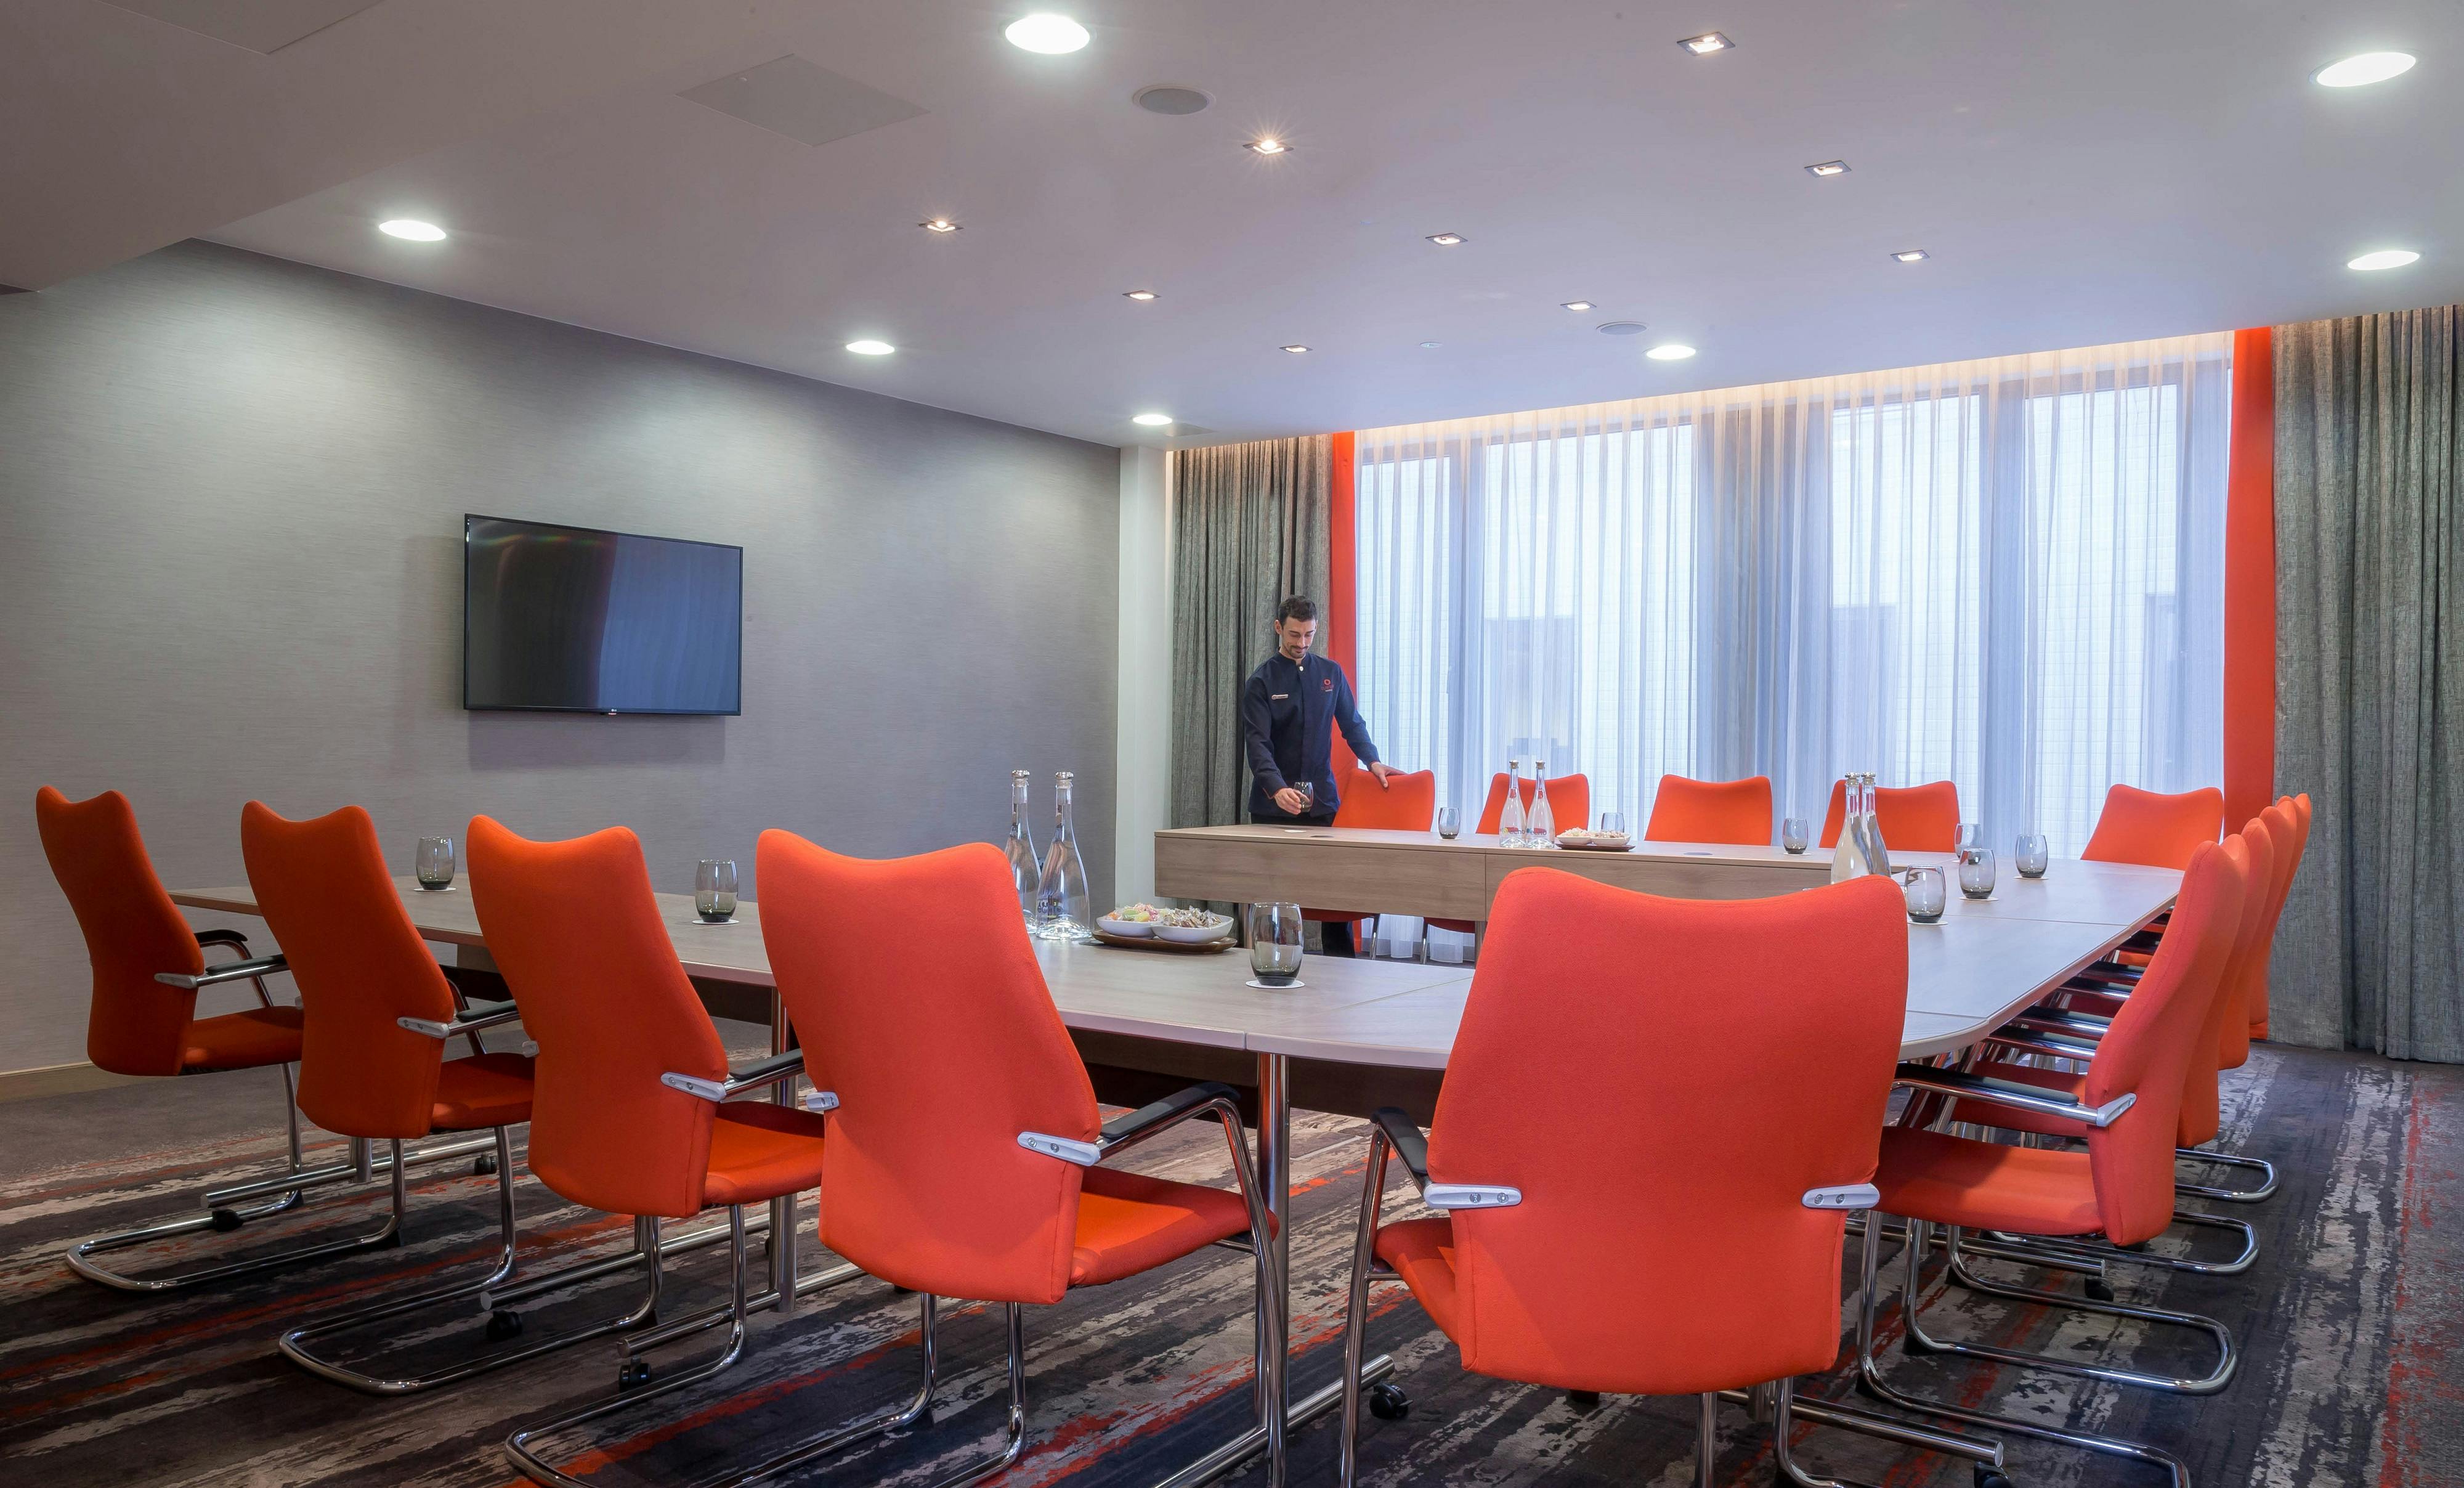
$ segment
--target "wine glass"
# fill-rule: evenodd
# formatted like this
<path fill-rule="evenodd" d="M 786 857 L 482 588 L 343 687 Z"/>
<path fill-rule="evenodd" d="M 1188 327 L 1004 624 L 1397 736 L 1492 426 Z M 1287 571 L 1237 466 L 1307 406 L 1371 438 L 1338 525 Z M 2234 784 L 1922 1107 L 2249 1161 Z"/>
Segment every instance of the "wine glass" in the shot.
<path fill-rule="evenodd" d="M 455 876 L 456 867 L 454 839 L 449 837 L 429 837 L 419 839 L 415 859 L 415 876 L 422 890 L 438 891 L 450 889 Z"/>
<path fill-rule="evenodd" d="M 1935 867 L 1919 867 L 1906 870 L 1903 876 L 1903 894 L 1907 912 L 1910 922 L 1921 924 L 1932 924 L 1941 921 L 1946 907 L 1947 885 L 1943 870 Z"/>
<path fill-rule="evenodd" d="M 2015 846 L 2014 860 L 2020 877 L 2028 879 L 2041 878 L 2045 874 L 2048 866 L 2048 840 L 2042 833 L 2028 833 L 2018 836 Z"/>
<path fill-rule="evenodd" d="M 1958 866 L 1958 875 L 1963 894 L 1969 899 L 1984 899 L 1991 897 L 1994 889 L 1996 875 L 1995 855 L 1991 849 L 1971 845 L 1961 854 Z"/>
<path fill-rule="evenodd" d="M 1439 811 L 1436 820 L 1436 831 L 1441 839 L 1453 840 L 1460 834 L 1460 815 L 1456 807 L 1446 806 Z"/>
<path fill-rule="evenodd" d="M 1810 823 L 1807 818 L 1799 816 L 1789 816 L 1782 821 L 1781 841 L 1784 851 L 1792 855 L 1801 855 L 1807 851 L 1810 838 Z"/>
<path fill-rule="evenodd" d="M 1301 985 L 1296 977 L 1304 956 L 1304 921 L 1301 906 L 1292 902 L 1252 902 L 1247 909 L 1247 924 L 1255 987 L 1284 988 Z"/>
<path fill-rule="evenodd" d="M 702 922 L 713 923 L 724 923 L 731 920 L 737 908 L 737 872 L 736 862 L 728 860 L 700 860 L 697 866 L 695 885 L 695 908 Z"/>

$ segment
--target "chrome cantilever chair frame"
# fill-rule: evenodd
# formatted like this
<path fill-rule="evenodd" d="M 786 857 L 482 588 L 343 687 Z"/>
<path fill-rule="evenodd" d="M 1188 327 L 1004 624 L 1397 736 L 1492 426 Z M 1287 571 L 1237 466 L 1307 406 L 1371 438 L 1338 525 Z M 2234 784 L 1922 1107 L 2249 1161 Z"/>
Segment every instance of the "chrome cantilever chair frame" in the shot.
<path fill-rule="evenodd" d="M 1787 1480 L 1803 1488 L 1859 1488 L 1853 1484 L 1814 1475 L 1794 1458 L 1793 1437 L 1796 1418 L 1969 1460 L 1981 1470 L 2001 1468 L 2003 1454 L 1997 1442 L 1930 1428 L 1839 1402 L 1798 1398 L 1793 1378 L 1753 1388 L 1706 1392 L 1699 1397 L 1695 1462 L 1696 1488 L 1711 1488 L 1716 1477 L 1717 1407 L 1724 1399 L 1772 1418 L 1772 1457 Z M 1339 1424 L 1338 1482 L 1341 1488 L 1353 1488 L 1357 1478 L 1359 1416 L 1368 1287 L 1373 1282 L 1397 1282 L 1402 1278 L 1375 1259 L 1374 1251 L 1390 1156 L 1398 1161 L 1425 1203 L 1434 1191 L 1428 1177 L 1425 1136 L 1402 1110 L 1389 1107 L 1373 1115 L 1370 1147 L 1346 1303 L 1341 1418 Z M 1509 1193 L 1518 1204 L 1520 1194 L 1496 1185 L 1434 1186 L 1442 1200 L 1448 1188 Z M 1458 1207 L 1500 1207 L 1493 1201 Z"/>
<path fill-rule="evenodd" d="M 306 1165 L 292 1067 L 287 1061 L 279 1066 L 285 1095 L 288 1150 L 287 1169 L 275 1176 L 206 1190 L 199 1204 L 207 1211 L 76 1242 L 65 1255 L 66 1262 L 78 1277 L 119 1291 L 163 1294 L 394 1245 L 399 1235 L 402 1202 L 397 1165 L 422 1166 L 485 1151 L 488 1141 L 450 1141 L 403 1155 L 395 1143 L 383 1159 L 375 1156 L 369 1142 L 353 1139 L 347 1161 L 310 1167 Z M 200 1232 L 233 1233 L 253 1221 L 298 1209 L 307 1189 L 341 1184 L 366 1185 L 383 1176 L 395 1176 L 393 1210 L 384 1226 L 368 1234 L 311 1243 L 271 1255 L 159 1276 L 136 1277 L 99 1264 L 95 1257 Z M 264 978 L 288 969 L 282 957 L 249 959 L 246 937 L 231 929 L 195 931 L 200 947 L 234 950 L 240 959 L 216 965 L 197 975 L 160 972 L 155 979 L 169 985 L 199 988 L 246 979 L 252 984 L 262 1007 L 277 1007 Z"/>
<path fill-rule="evenodd" d="M 2280 1179 L 2275 1165 L 2268 1160 L 2215 1150 L 2176 1147 L 2177 1162 L 2192 1162 L 2259 1174 L 2257 1186 L 2244 1188 L 2177 1180 L 2176 1190 L 2188 1195 L 2236 1204 L 2253 1205 L 2265 1202 L 2277 1193 Z M 2066 993 L 2083 993 L 2108 997 L 2126 997 L 2138 981 L 2140 967 L 2100 963 L 2051 994 L 2057 999 Z M 2039 1011 L 2070 1012 L 2066 1006 Z"/>

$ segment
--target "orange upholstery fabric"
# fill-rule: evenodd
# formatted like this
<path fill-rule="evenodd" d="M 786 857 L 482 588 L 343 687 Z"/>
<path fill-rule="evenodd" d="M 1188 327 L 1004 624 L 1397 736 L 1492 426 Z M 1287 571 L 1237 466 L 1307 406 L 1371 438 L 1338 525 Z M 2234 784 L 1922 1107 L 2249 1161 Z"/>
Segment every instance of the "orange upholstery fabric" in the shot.
<path fill-rule="evenodd" d="M 2212 787 L 2176 794 L 2151 792 L 2117 783 L 2110 788 L 2095 829 L 2080 855 L 2083 860 L 2134 863 L 2174 869 L 2183 868 L 2197 846 L 2217 841 L 2223 823 L 2223 794 Z"/>
<path fill-rule="evenodd" d="M 825 1120 L 821 1116 L 761 1100 L 740 1099 L 716 1107 L 711 1134 L 709 1171 L 703 1197 L 711 1206 L 759 1203 L 821 1186 L 824 1171 Z"/>
<path fill-rule="evenodd" d="M 1956 849 L 1959 806 L 1955 782 L 1944 781 L 1907 788 L 1876 788 L 1876 811 L 1886 848 L 1911 852 L 1951 852 Z M 1836 848 L 1845 816 L 1845 780 L 1835 782 L 1817 846 L 1825 849 Z"/>
<path fill-rule="evenodd" d="M 429 1128 L 446 1131 L 476 1130 L 529 1122 L 534 1076 L 534 1059 L 517 1053 L 492 1053 L 441 1061 Z"/>
<path fill-rule="evenodd" d="M 1391 773 L 1383 789 L 1369 771 L 1354 766 L 1340 785 L 1340 803 L 1332 823 L 1335 827 L 1426 832 L 1432 829 L 1436 807 L 1436 778 L 1433 770 Z M 1303 913 L 1308 920 L 1355 922 L 1375 917 L 1376 910 L 1307 909 Z"/>
<path fill-rule="evenodd" d="M 2245 1008 L 2250 1038 L 2266 1038 L 2269 1009 L 2267 971 L 2271 961 L 2273 940 L 2281 912 L 2309 840 L 2312 815 L 2311 798 L 2306 793 L 2291 798 L 2281 798 L 2261 814 L 2279 837 L 2278 853 L 2285 859 L 2272 893 L 2264 945 L 2245 985 Z M 2246 1042 L 2240 1049 L 2240 1057 L 2231 1058 L 2226 1067 L 2236 1067 L 2248 1057 Z"/>
<path fill-rule="evenodd" d="M 1375 1239 L 1375 1255 L 1399 1276 L 1441 1332 L 1458 1338 L 1463 1327 L 1457 1274 L 1457 1255 L 1450 1217 L 1400 1221 L 1381 1227 Z"/>
<path fill-rule="evenodd" d="M 451 984 L 408 918 L 388 874 L 371 817 L 356 805 L 310 820 L 291 821 L 253 800 L 243 809 L 240 836 L 250 881 L 267 924 L 283 949 L 307 1014 L 297 1090 L 299 1111 L 325 1130 L 359 1138 L 416 1138 L 429 1133 L 445 1047 L 441 1041 L 399 1027 L 398 1017 L 450 1022 L 456 1011 Z"/>
<path fill-rule="evenodd" d="M 1761 776 L 1727 782 L 1706 782 L 1670 774 L 1661 777 L 1645 834 L 1645 840 L 1752 845 L 1770 845 L 1773 837 L 1772 792 L 1769 778 Z"/>
<path fill-rule="evenodd" d="M 1137 1275 L 1249 1230 L 1246 1204 L 1238 1191 L 1186 1184 L 1100 1166 L 1084 1170 L 1073 1241 L 1070 1285 L 1101 1284 Z"/>
<path fill-rule="evenodd" d="M 2042 1235 L 2076 1235 L 2099 1232 L 2102 1222 L 2090 1155 L 2077 1151 L 2015 1146 L 1896 1126 L 1882 1133 L 1881 1167 L 1876 1179 L 1882 1211 L 1939 1223 L 1997 1229 Z"/>
<path fill-rule="evenodd" d="M 1588 776 L 1577 773 L 1547 779 L 1553 823 L 1559 832 L 1574 828 L 1588 828 L 1591 821 Z M 1475 831 L 1483 835 L 1498 832 L 1502 819 L 1507 777 L 1504 772 L 1494 774 Z M 1520 780 L 1519 795 L 1527 811 L 1537 794 L 1535 782 L 1527 778 Z"/>
<path fill-rule="evenodd" d="M 657 907 L 636 837 L 621 827 L 562 842 L 529 842 L 484 815 L 468 832 L 471 892 L 487 944 L 538 1046 L 528 1166 L 549 1188 L 571 1202 L 617 1213 L 683 1218 L 704 1209 L 715 1107 L 711 1102 L 659 1083 L 668 1071 L 718 1081 L 728 1074 L 724 1049 L 679 964 Z"/>
<path fill-rule="evenodd" d="M 153 981 L 159 972 L 197 974 L 205 964 L 195 934 L 163 888 L 150 863 L 126 797 L 115 790 L 75 803 L 48 785 L 36 792 L 37 826 L 46 857 L 75 914 L 88 949 L 92 974 L 87 1047 L 89 1060 L 107 1072 L 130 1076 L 174 1076 L 192 1069 L 244 1067 L 231 1063 L 192 1064 L 188 1056 L 201 1046 L 188 1036 L 197 993 Z M 280 1062 L 296 1055 L 296 1050 L 264 1062 Z"/>
<path fill-rule="evenodd" d="M 190 1021 L 185 1029 L 177 1074 L 201 1074 L 293 1062 L 300 1058 L 302 1040 L 302 1010 L 295 1007 L 253 1008 L 233 1013 Z"/>
<path fill-rule="evenodd" d="M 1433 1181 L 1514 1185 L 1521 1205 L 1452 1215 L 1454 1299 L 1433 1290 L 1432 1313 L 1477 1372 L 1559 1388 L 1643 1393 L 1691 1393 L 1824 1369 L 1837 1355 L 1843 1214 L 1803 1207 L 1806 1189 L 1865 1181 L 1873 1169 L 1903 1020 L 1908 940 L 1898 886 L 1877 877 L 1771 899 L 1729 901 L 1666 899 L 1609 887 L 1554 869 L 1520 869 L 1503 883 L 1430 1130 L 1429 1169 Z M 1434 1247 L 1424 1236 L 1385 1241 L 1390 1256 Z"/>

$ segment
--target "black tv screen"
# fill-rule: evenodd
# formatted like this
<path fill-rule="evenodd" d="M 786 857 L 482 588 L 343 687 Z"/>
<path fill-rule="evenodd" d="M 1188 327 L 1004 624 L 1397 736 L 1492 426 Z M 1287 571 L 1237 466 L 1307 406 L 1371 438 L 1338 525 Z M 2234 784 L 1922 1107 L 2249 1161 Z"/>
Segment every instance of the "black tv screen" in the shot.
<path fill-rule="evenodd" d="M 741 547 L 465 515 L 465 705 L 467 709 L 718 715 L 740 714 Z"/>

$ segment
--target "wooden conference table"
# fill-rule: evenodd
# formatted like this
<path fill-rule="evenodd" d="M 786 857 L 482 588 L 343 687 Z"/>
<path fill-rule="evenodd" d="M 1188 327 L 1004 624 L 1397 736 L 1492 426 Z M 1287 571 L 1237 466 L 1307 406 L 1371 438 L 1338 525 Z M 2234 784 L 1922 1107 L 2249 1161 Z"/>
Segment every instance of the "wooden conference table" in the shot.
<path fill-rule="evenodd" d="M 1292 1106 L 1360 1116 L 1391 1103 L 1427 1120 L 1475 972 L 1463 966 L 1311 957 L 1292 989 L 1251 989 L 1245 953 L 1188 954 L 1089 944 L 1038 944 L 1038 956 L 1052 997 L 1106 1100 L 1134 1104 L 1196 1079 L 1223 1079 L 1250 1097 L 1265 1196 L 1277 1219 L 1277 1274 L 1288 1248 Z M 1201 899 L 1295 899 L 1320 906 L 1479 919 L 1506 872 L 1535 864 L 1687 897 L 1753 898 L 1828 882 L 1828 856 L 1788 857 L 1776 850 L 1661 844 L 1628 855 L 1507 851 L 1481 837 L 1444 845 L 1429 833 L 1227 828 L 1157 833 L 1158 892 Z M 1910 927 L 1910 981 L 1901 1056 L 1922 1058 L 1963 1050 L 2114 947 L 2172 904 L 2181 875 L 2163 869 L 2059 860 L 2043 880 L 2020 880 L 2007 867 L 1991 899 L 1969 902 L 1952 887 L 1941 924 Z M 791 1046 L 753 900 L 727 925 L 703 924 L 687 894 L 656 896 L 680 961 L 715 1014 L 771 1024 L 774 1049 Z M 423 891 L 407 877 L 395 880 L 413 923 L 427 940 L 452 947 L 466 971 L 493 972 L 468 891 Z M 771 1212 L 771 1282 L 784 1309 L 798 1290 L 795 1228 L 787 1200 Z M 194 909 L 255 917 L 255 894 L 244 886 L 174 891 L 173 901 Z M 1263 1448 L 1261 1428 L 1171 1479 L 1180 1488 L 1220 1477 Z M 1294 1423 L 1332 1407 L 1340 1382 L 1290 1407 Z M 1269 1399 L 1284 1399 L 1282 1361 L 1259 1361 Z M 1948 864 L 1947 855 L 1905 855 L 1906 863 Z"/>

